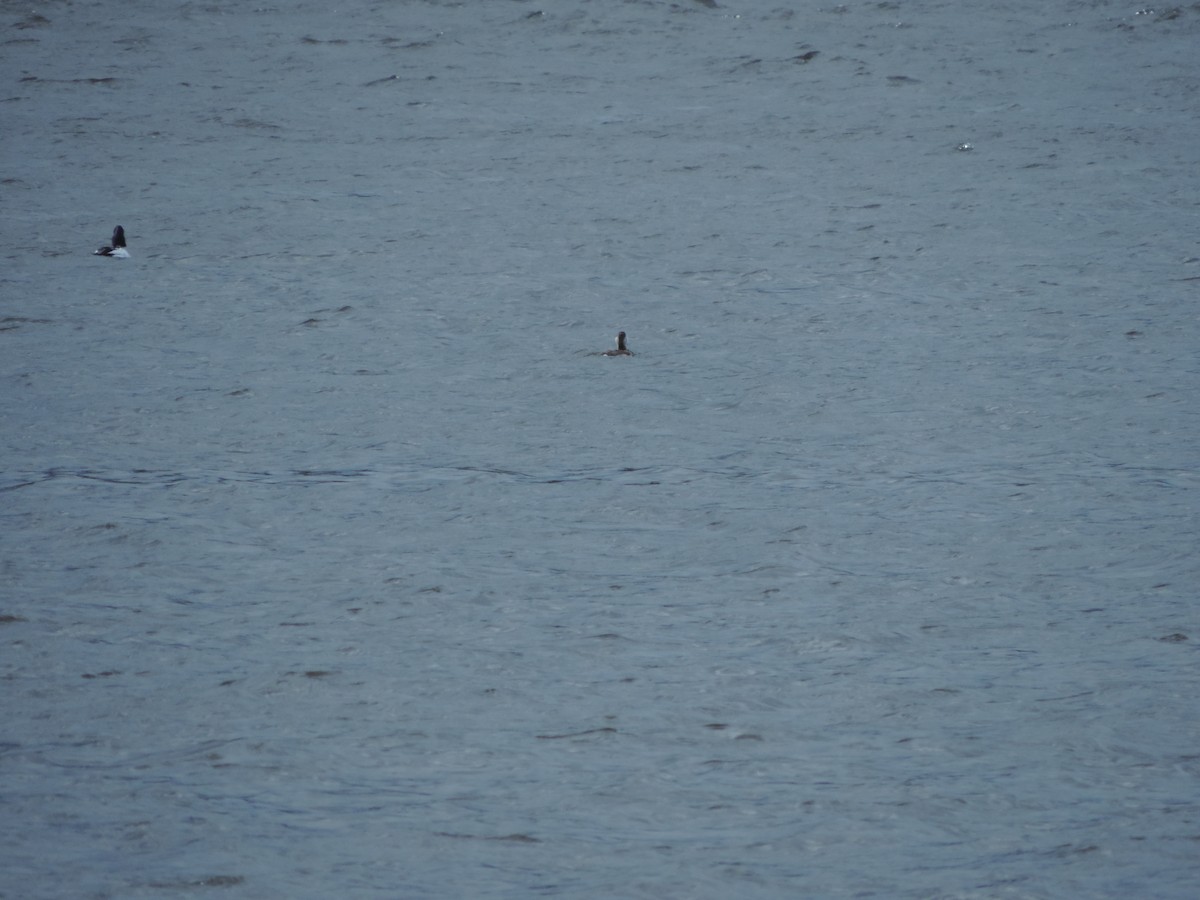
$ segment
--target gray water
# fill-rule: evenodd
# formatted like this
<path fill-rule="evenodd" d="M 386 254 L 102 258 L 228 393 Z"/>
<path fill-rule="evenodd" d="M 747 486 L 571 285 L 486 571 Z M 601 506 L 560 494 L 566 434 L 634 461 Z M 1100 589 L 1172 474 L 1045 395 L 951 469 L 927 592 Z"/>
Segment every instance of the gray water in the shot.
<path fill-rule="evenodd" d="M 1200 10 L 1102 2 L 876 3 L 522 2 L 132 3 L 2 3 L 4 273 L 0 277 L 0 713 L 0 898 L 1194 897 L 1199 873 L 1197 336 Z M 117 222 L 126 226 L 131 260 L 92 257 Z M 634 357 L 601 356 L 624 329 Z"/>

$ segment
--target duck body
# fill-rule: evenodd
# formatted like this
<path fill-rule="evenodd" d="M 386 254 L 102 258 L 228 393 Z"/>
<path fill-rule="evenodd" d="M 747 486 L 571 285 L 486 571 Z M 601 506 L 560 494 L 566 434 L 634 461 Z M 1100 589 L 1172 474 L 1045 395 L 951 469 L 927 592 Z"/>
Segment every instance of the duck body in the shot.
<path fill-rule="evenodd" d="M 606 351 L 602 354 L 609 357 L 624 356 L 630 356 L 634 355 L 626 346 L 626 335 L 623 331 L 618 333 L 617 338 L 617 345 L 616 349 Z"/>
<path fill-rule="evenodd" d="M 94 251 L 94 255 L 120 259 L 129 258 L 130 255 L 126 247 L 126 241 L 123 227 L 119 225 L 114 228 L 111 240 L 111 244 L 103 246 Z"/>

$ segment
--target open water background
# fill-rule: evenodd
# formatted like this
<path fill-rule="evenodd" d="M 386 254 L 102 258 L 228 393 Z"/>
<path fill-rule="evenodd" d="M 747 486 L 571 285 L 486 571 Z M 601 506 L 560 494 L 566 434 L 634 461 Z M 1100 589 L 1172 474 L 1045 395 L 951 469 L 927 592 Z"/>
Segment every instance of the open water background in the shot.
<path fill-rule="evenodd" d="M 1200 8 L 1149 10 L 1115 2 L 610 2 L 80 3 L 0 3 L 4 262 L 0 283 L 0 898 L 1193 897 L 1200 869 L 1197 542 Z M 132 260 L 91 257 L 118 221 L 127 228 Z M 635 357 L 601 357 L 619 328 Z"/>

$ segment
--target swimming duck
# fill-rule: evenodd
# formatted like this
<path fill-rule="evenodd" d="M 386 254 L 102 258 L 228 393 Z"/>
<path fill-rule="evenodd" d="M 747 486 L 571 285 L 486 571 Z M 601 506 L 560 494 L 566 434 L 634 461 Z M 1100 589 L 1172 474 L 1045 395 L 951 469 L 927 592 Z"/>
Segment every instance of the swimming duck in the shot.
<path fill-rule="evenodd" d="M 130 255 L 126 248 L 126 241 L 123 227 L 119 225 L 114 228 L 111 240 L 111 245 L 105 245 L 94 251 L 94 255 L 99 255 L 114 258 L 129 258 Z"/>
<path fill-rule="evenodd" d="M 605 351 L 603 355 L 611 357 L 628 355 L 629 356 L 635 355 L 626 347 L 626 333 L 622 331 L 617 334 L 617 345 L 616 349 Z"/>

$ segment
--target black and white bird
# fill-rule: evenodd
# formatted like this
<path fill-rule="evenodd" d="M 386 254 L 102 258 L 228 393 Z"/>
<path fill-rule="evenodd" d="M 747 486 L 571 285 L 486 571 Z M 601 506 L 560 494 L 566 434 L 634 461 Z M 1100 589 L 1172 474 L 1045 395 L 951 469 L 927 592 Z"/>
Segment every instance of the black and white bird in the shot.
<path fill-rule="evenodd" d="M 628 350 L 626 346 L 626 335 L 624 331 L 620 331 L 617 336 L 617 345 L 616 349 L 612 349 L 604 352 L 603 355 L 611 357 L 618 356 L 633 356 L 632 351 Z"/>
<path fill-rule="evenodd" d="M 130 254 L 126 248 L 126 241 L 123 227 L 119 225 L 114 228 L 110 245 L 106 245 L 99 248 L 93 254 L 97 255 L 121 259 L 129 258 Z"/>

